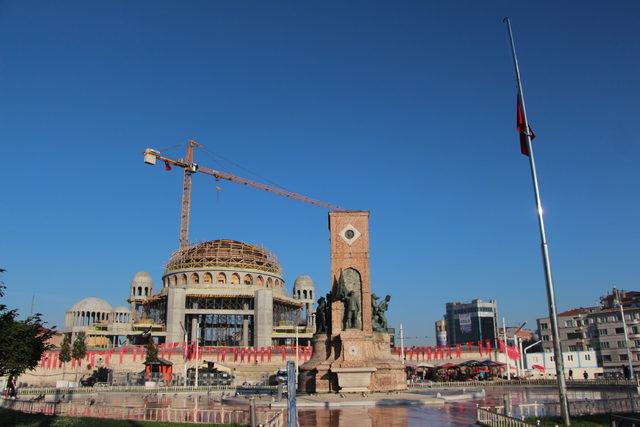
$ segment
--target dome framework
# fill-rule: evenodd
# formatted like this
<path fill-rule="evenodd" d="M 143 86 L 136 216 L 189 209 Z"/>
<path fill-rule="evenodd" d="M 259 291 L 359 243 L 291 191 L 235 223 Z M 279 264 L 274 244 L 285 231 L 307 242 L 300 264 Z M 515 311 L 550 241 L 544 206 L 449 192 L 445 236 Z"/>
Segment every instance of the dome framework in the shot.
<path fill-rule="evenodd" d="M 233 240 L 214 240 L 192 245 L 184 249 L 173 252 L 166 266 L 166 273 L 183 270 L 220 267 L 263 271 L 274 274 L 281 275 L 281 268 L 276 256 L 264 248 Z"/>

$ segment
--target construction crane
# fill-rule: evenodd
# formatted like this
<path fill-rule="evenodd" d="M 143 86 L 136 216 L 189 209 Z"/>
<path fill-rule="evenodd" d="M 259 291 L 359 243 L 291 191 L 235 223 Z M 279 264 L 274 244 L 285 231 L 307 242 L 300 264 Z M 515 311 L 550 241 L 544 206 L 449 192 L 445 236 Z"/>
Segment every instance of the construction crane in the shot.
<path fill-rule="evenodd" d="M 180 229 L 180 249 L 188 248 L 192 180 L 192 176 L 197 172 L 212 176 L 217 180 L 222 179 L 236 183 L 249 186 L 285 197 L 307 203 L 327 209 L 331 211 L 340 211 L 345 210 L 338 206 L 311 198 L 306 196 L 277 187 L 261 183 L 238 176 L 230 173 L 201 166 L 195 163 L 193 154 L 194 148 L 200 146 L 196 141 L 190 140 L 188 144 L 187 151 L 184 159 L 174 159 L 163 156 L 158 150 L 147 148 L 144 152 L 144 162 L 151 165 L 155 165 L 159 161 L 164 162 L 166 170 L 171 170 L 172 165 L 183 169 L 183 182 L 181 216 Z"/>

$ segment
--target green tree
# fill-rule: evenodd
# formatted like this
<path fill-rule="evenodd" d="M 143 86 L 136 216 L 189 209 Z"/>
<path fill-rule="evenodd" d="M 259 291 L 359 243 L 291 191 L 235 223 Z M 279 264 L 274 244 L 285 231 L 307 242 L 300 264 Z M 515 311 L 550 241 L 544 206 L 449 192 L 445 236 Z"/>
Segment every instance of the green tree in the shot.
<path fill-rule="evenodd" d="M 66 372 L 66 365 L 71 359 L 71 334 L 65 334 L 63 340 L 61 344 L 58 358 L 63 364 L 63 379 Z"/>
<path fill-rule="evenodd" d="M 153 342 L 149 342 L 145 347 L 145 362 L 150 363 L 148 362 L 153 362 L 158 360 L 158 350 L 156 346 L 155 346 Z"/>
<path fill-rule="evenodd" d="M 77 359 L 80 363 L 77 364 L 78 369 L 81 365 L 81 361 L 85 358 L 87 349 L 85 339 L 85 332 L 78 332 L 72 346 L 71 355 L 75 359 Z M 77 381 L 77 368 L 76 370 L 75 381 Z"/>
<path fill-rule="evenodd" d="M 40 313 L 30 316 L 23 320 L 18 320 L 18 310 L 10 309 L 4 304 L 0 304 L 0 376 L 8 376 L 8 386 L 12 389 L 13 379 L 28 370 L 34 369 L 39 363 L 43 353 L 54 348 L 49 342 L 56 330 L 46 328 Z M 6 287 L 0 279 L 0 297 L 4 297 Z M 6 272 L 1 267 L 0 274 Z"/>

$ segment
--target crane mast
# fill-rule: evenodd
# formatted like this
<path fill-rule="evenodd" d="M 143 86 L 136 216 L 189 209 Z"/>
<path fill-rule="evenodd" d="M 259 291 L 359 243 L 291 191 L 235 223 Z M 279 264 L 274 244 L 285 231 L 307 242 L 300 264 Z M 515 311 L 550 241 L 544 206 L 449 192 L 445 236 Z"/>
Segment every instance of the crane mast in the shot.
<path fill-rule="evenodd" d="M 158 150 L 147 148 L 144 152 L 144 162 L 148 164 L 155 165 L 157 161 L 161 161 L 165 163 L 166 169 L 170 170 L 172 165 L 183 169 L 183 184 L 181 214 L 180 231 L 180 250 L 188 247 L 190 215 L 191 190 L 192 186 L 192 175 L 197 172 L 200 172 L 218 179 L 224 179 L 239 184 L 245 185 L 278 195 L 327 209 L 331 211 L 342 211 L 344 209 L 336 205 L 321 201 L 293 192 L 277 187 L 255 181 L 245 178 L 223 171 L 200 166 L 194 162 L 193 149 L 201 145 L 191 139 L 188 144 L 187 151 L 184 159 L 173 159 L 168 157 L 162 156 Z"/>

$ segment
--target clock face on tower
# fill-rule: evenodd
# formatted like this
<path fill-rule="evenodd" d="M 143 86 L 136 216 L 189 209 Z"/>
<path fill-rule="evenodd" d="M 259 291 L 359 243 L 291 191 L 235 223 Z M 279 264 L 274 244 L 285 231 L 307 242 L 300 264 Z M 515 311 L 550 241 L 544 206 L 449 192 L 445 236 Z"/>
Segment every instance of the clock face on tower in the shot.
<path fill-rule="evenodd" d="M 342 239 L 349 245 L 352 245 L 361 235 L 361 234 L 352 224 L 348 224 L 347 226 L 343 228 L 339 234 Z"/>

